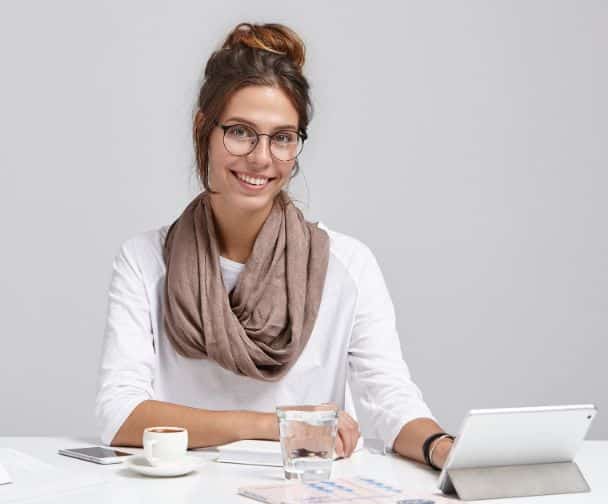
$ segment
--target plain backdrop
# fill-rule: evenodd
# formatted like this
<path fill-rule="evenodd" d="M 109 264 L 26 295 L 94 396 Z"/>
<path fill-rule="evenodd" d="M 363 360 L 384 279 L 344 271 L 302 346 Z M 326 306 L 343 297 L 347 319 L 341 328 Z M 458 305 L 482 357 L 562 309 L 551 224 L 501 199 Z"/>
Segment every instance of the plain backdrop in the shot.
<path fill-rule="evenodd" d="M 308 218 L 360 239 L 376 253 L 393 299 L 405 358 L 430 407 L 446 429 L 456 432 L 467 409 L 594 402 L 600 411 L 589 437 L 608 439 L 608 99 L 608 3 L 600 1 L 293 1 L 218 2 L 193 1 L 3 1 L 0 5 L 0 126 L 1 256 L 0 435 L 94 434 L 93 409 L 112 261 L 122 242 L 132 235 L 173 222 L 198 189 L 191 138 L 191 119 L 202 72 L 208 56 L 239 21 L 283 22 L 295 29 L 307 43 L 306 73 L 311 83 L 315 110 L 298 177 L 291 188 Z"/>

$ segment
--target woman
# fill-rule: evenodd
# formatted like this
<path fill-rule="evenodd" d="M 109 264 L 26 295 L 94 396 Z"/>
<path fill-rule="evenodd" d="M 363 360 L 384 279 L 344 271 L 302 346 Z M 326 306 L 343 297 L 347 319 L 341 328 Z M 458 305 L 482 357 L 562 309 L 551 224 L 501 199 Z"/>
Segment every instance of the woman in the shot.
<path fill-rule="evenodd" d="M 311 109 L 307 79 L 303 76 L 304 47 L 298 36 L 285 26 L 240 24 L 207 62 L 193 127 L 198 170 L 204 189 L 171 226 L 141 234 L 124 243 L 114 262 L 96 411 L 105 444 L 140 447 L 143 428 L 152 425 L 178 425 L 188 428 L 191 447 L 218 445 L 241 439 L 279 439 L 274 407 L 283 404 L 335 403 L 341 407 L 336 448 L 337 455 L 350 457 L 360 435 L 351 400 L 352 387 L 365 436 L 378 438 L 399 454 L 441 468 L 452 444 L 431 415 L 402 358 L 392 304 L 381 273 L 370 249 L 354 239 L 305 220 L 284 189 L 299 170 L 297 159 L 305 140 Z"/>

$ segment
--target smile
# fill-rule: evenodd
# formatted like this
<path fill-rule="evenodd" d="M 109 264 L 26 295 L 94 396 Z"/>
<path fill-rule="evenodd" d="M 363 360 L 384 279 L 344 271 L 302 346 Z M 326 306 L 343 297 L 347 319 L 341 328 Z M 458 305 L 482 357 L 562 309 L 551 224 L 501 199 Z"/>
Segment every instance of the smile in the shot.
<path fill-rule="evenodd" d="M 273 180 L 273 178 L 259 177 L 253 177 L 244 174 L 232 171 L 230 172 L 242 183 L 246 186 L 251 188 L 260 189 L 266 186 L 270 180 Z"/>

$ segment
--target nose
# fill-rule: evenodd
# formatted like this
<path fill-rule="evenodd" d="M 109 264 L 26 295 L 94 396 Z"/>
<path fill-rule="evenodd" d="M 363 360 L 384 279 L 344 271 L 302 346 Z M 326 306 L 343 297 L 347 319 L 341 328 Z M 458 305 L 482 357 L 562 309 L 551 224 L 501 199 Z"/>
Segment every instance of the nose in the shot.
<path fill-rule="evenodd" d="M 249 161 L 253 164 L 260 167 L 264 167 L 272 163 L 272 156 L 270 150 L 270 137 L 266 135 L 260 135 L 259 140 L 253 150 L 248 156 Z"/>

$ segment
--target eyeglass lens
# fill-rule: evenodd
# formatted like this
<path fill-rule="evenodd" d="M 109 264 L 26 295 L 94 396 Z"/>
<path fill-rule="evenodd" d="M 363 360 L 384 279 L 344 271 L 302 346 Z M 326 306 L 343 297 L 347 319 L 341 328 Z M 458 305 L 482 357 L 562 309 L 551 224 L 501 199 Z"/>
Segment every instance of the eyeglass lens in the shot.
<path fill-rule="evenodd" d="M 238 156 L 246 155 L 252 152 L 255 148 L 258 142 L 258 135 L 253 129 L 241 124 L 232 125 L 225 129 L 224 134 L 224 144 L 227 150 L 232 154 Z M 294 131 L 282 130 L 273 134 L 270 138 L 270 149 L 273 156 L 280 160 L 287 161 L 295 159 L 300 153 L 303 146 L 302 138 Z"/>

